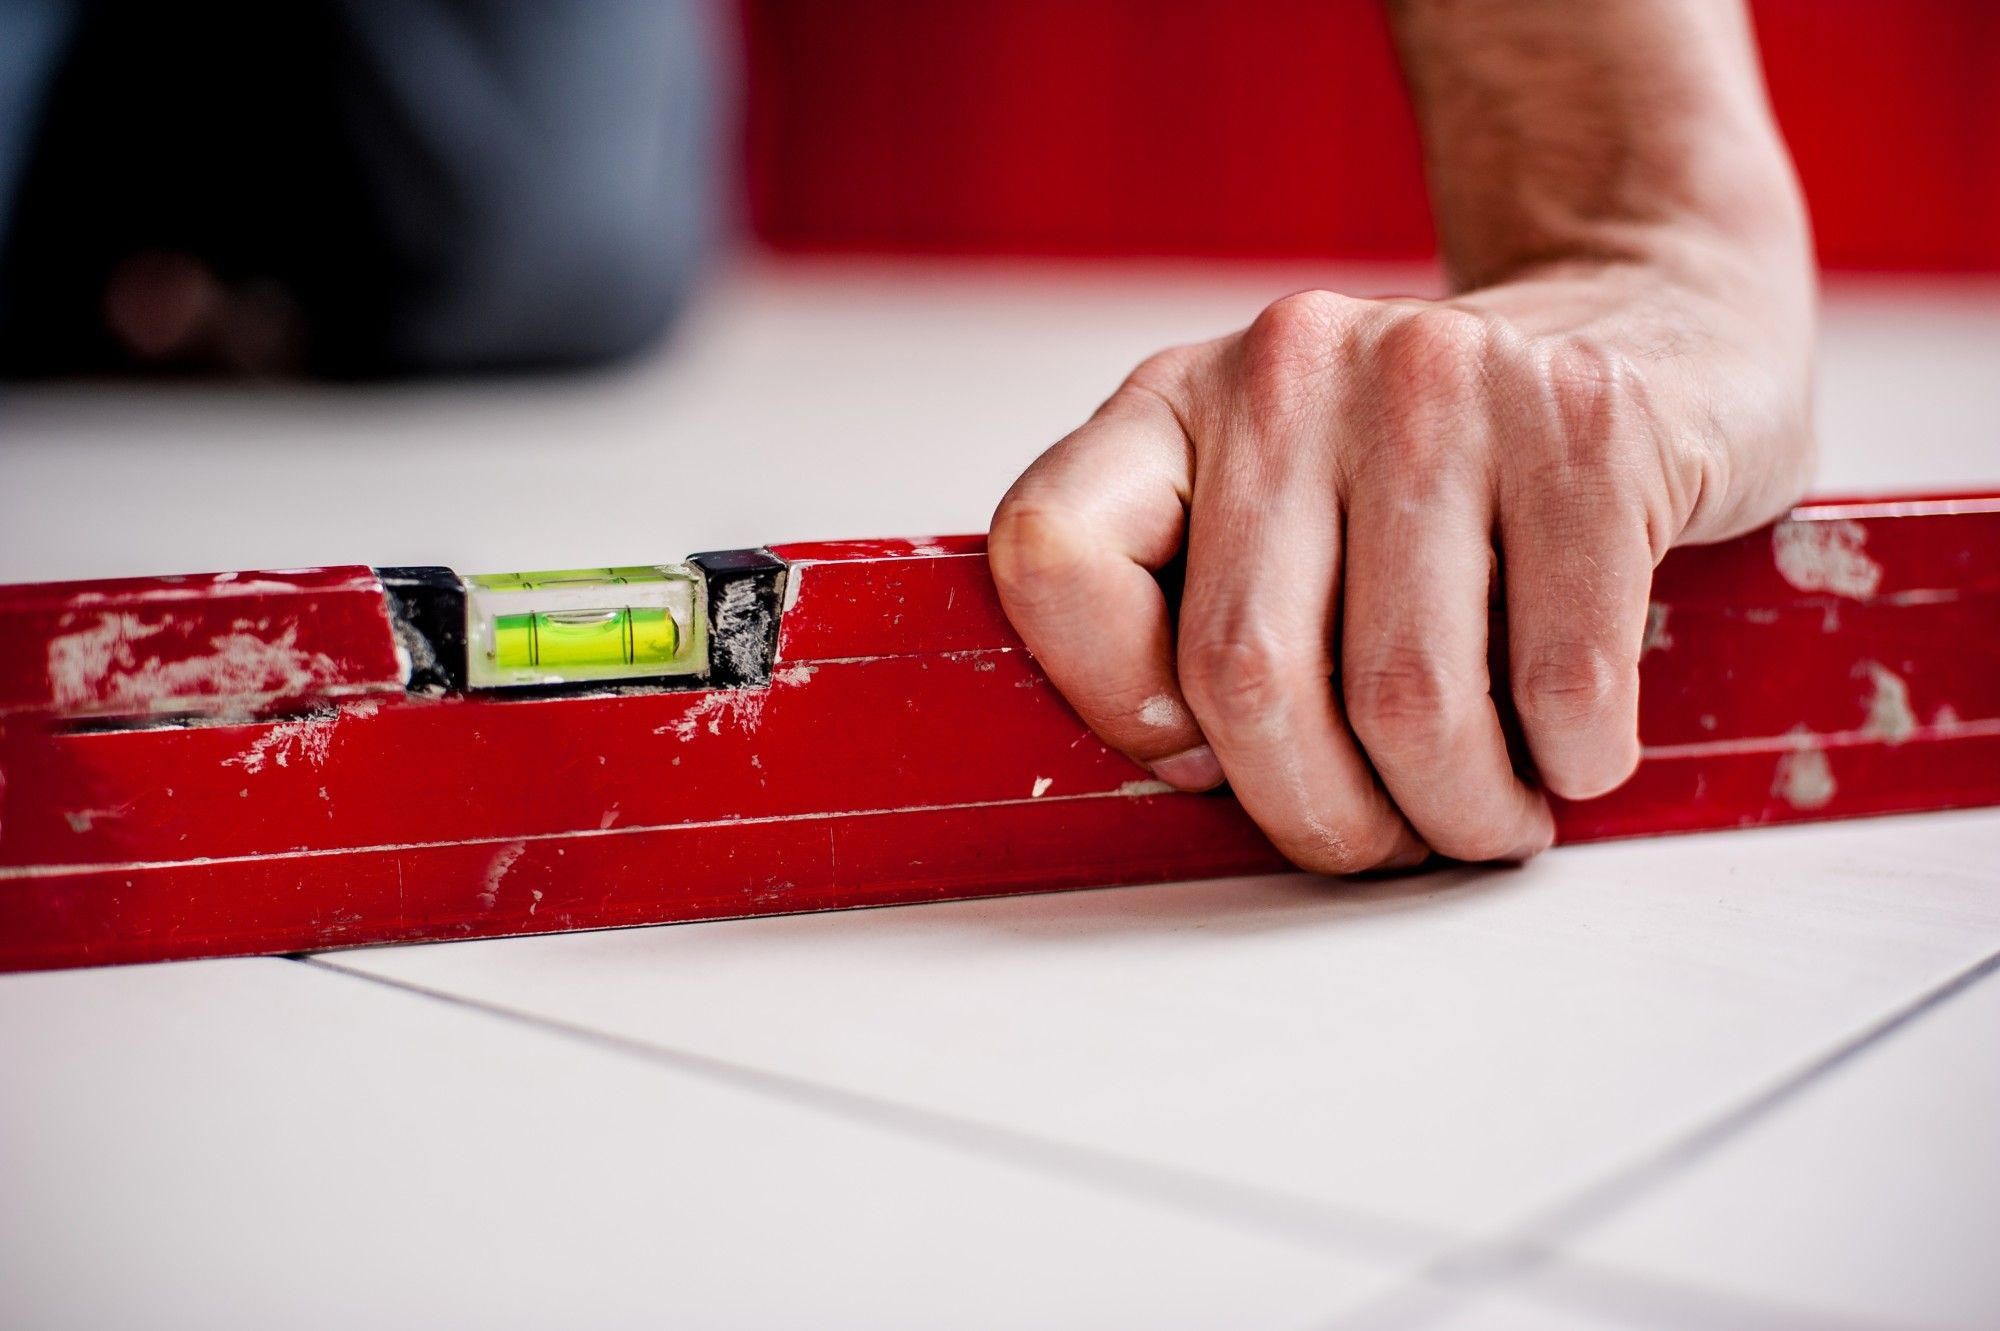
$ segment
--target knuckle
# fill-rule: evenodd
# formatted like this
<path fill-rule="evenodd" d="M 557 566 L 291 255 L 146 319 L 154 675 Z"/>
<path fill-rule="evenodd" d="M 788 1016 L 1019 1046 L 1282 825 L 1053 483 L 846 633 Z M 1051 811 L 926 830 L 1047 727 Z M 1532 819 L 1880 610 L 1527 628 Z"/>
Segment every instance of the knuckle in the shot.
<path fill-rule="evenodd" d="M 1396 849 L 1398 829 L 1392 818 L 1379 817 L 1357 826 L 1336 828 L 1316 815 L 1308 814 L 1299 823 L 1272 838 L 1289 860 L 1302 869 L 1329 875 L 1345 875 L 1364 872 L 1382 865 Z"/>
<path fill-rule="evenodd" d="M 1635 409 L 1642 403 L 1645 392 L 1641 376 L 1624 354 L 1587 338 L 1571 337 L 1550 340 L 1538 349 L 1540 393 L 1549 406 L 1557 463 L 1570 471 L 1601 472 L 1622 470 L 1633 456 Z"/>
<path fill-rule="evenodd" d="M 1166 348 L 1147 357 L 1127 376 L 1120 389 L 1120 395 L 1135 393 L 1170 403 L 1178 401 L 1203 360 L 1207 349 L 1197 345 L 1180 345 Z"/>
<path fill-rule="evenodd" d="M 1487 317 L 1471 311 L 1440 305 L 1420 309 L 1392 322 L 1380 332 L 1374 351 L 1392 388 L 1420 391 L 1427 395 L 1456 392 L 1469 394 L 1478 390 L 1490 376 L 1498 339 L 1497 328 Z"/>
<path fill-rule="evenodd" d="M 1562 336 L 1548 339 L 1539 345 L 1540 369 L 1547 383 L 1554 391 L 1585 397 L 1610 397 L 1628 390 L 1637 375 L 1630 361 L 1624 354 L 1596 339 L 1584 336 Z"/>
<path fill-rule="evenodd" d="M 1318 398 L 1317 382 L 1330 367 L 1343 344 L 1353 302 L 1328 291 L 1305 291 L 1282 297 L 1265 308 L 1238 339 L 1236 371 L 1241 388 L 1256 409 L 1291 414 L 1302 411 Z"/>
<path fill-rule="evenodd" d="M 1367 377 L 1376 416 L 1368 441 L 1363 445 L 1401 489 L 1420 492 L 1463 475 L 1466 466 L 1483 469 L 1484 420 L 1489 416 L 1498 378 L 1506 368 L 1503 330 L 1487 316 L 1446 306 L 1429 306 L 1402 313 L 1376 330 L 1370 350 Z"/>
<path fill-rule="evenodd" d="M 1407 649 L 1384 654 L 1343 673 L 1343 694 L 1350 721 L 1368 749 L 1385 753 L 1432 752 L 1446 745 L 1454 732 L 1467 686 L 1439 657 L 1424 651 Z"/>
<path fill-rule="evenodd" d="M 1289 675 L 1284 652 L 1274 636 L 1254 629 L 1214 638 L 1197 638 L 1186 645 L 1181 652 L 1180 669 L 1183 688 L 1196 711 L 1224 728 L 1249 728 L 1262 725 L 1280 711 Z"/>
<path fill-rule="evenodd" d="M 1524 720 L 1534 725 L 1560 727 L 1589 723 L 1601 716 L 1619 697 L 1625 685 L 1626 666 L 1595 646 L 1576 646 L 1555 651 L 1533 662 L 1522 676 L 1515 700 Z"/>
<path fill-rule="evenodd" d="M 1265 307 L 1251 324 L 1247 334 L 1256 341 L 1286 344 L 1323 344 L 1335 336 L 1345 323 L 1350 309 L 1356 302 L 1328 290 L 1314 289 L 1296 292 L 1279 298 Z"/>
<path fill-rule="evenodd" d="M 1015 605 L 1030 608 L 1046 603 L 1069 586 L 1087 562 L 1087 549 L 1075 518 L 1064 509 L 1018 494 L 1010 494 L 997 509 L 988 537 L 988 566 L 1003 598 Z"/>

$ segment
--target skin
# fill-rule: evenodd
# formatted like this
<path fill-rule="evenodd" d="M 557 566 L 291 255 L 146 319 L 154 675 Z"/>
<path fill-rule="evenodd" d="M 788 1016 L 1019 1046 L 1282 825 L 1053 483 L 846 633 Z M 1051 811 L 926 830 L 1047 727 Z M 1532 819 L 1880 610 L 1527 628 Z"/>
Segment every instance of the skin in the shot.
<path fill-rule="evenodd" d="M 1301 867 L 1334 873 L 1413 866 L 1434 852 L 1462 860 L 1522 860 L 1551 844 L 1548 792 L 1578 800 L 1615 789 L 1636 767 L 1638 671 L 1652 569 L 1672 545 L 1720 540 L 1771 521 L 1798 496 L 1812 471 L 1809 399 L 1815 290 L 1808 229 L 1788 161 L 1768 113 L 1746 17 L 1738 0 L 1404 0 L 1389 11 L 1419 121 L 1452 295 L 1440 301 L 1355 299 L 1325 290 L 1285 295 L 1241 332 L 1148 358 L 1085 424 L 1034 462 L 998 506 L 990 537 L 991 562 L 1008 614 L 1057 687 L 1103 740 L 1185 790 L 1228 784 L 1275 844 Z M 1185 548 L 1188 570 L 1177 630 L 1153 573 Z M 1494 693 L 1511 698 L 1533 770 L 1511 757 Z M 1504 641 L 1489 641 L 1489 603 L 1505 606 Z"/>

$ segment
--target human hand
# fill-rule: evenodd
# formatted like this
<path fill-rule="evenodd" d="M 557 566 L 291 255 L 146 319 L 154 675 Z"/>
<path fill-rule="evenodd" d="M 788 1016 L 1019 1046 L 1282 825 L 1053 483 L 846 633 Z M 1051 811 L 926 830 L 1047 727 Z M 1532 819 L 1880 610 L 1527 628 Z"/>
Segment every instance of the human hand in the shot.
<path fill-rule="evenodd" d="M 1638 670 L 1652 568 L 1672 544 L 1723 539 L 1775 517 L 1801 490 L 1810 471 L 1807 352 L 1795 312 L 1765 309 L 1719 265 L 1694 256 L 1676 264 L 1559 263 L 1447 301 L 1361 300 L 1316 290 L 1279 299 L 1242 332 L 1147 359 L 1087 423 L 1045 453 L 1012 487 L 994 516 L 989 555 L 1005 608 L 1045 671 L 1095 732 L 1175 786 L 1199 790 L 1225 781 L 1280 850 L 1304 868 L 1341 873 L 1419 863 L 1432 851 L 1464 860 L 1521 859 L 1549 845 L 1554 831 L 1543 789 L 1574 799 L 1614 789 L 1636 766 Z M 1503 670 L 1536 775 L 1517 772 L 1493 697 L 1488 647 Z M 1154 574 L 1186 545 L 1187 570 L 1177 629 Z M 1489 644 L 1489 598 L 1503 596 L 1505 644 Z"/>

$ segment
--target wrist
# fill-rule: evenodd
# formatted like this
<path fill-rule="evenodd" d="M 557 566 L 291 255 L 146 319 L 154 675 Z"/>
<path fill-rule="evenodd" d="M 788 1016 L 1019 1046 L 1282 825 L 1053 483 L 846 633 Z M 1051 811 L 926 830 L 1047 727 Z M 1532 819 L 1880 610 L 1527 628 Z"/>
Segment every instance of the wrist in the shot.
<path fill-rule="evenodd" d="M 1452 302 L 1508 316 L 1532 331 L 1603 331 L 1637 325 L 1682 350 L 1689 346 L 1736 347 L 1802 379 L 1810 372 L 1818 283 L 1804 226 L 1789 234 L 1744 235 L 1724 232 L 1700 222 L 1610 226 L 1580 244 L 1538 254 L 1522 254 L 1493 271 L 1486 282 L 1462 291 Z"/>
<path fill-rule="evenodd" d="M 1512 273 L 1499 283 L 1453 297 L 1448 304 L 1492 316 L 1529 339 L 1586 345 L 1644 386 L 1644 402 L 1664 447 L 1682 458 L 1669 542 L 1714 540 L 1741 533 L 1775 517 L 1797 498 L 1810 478 L 1814 457 L 1810 424 L 1814 322 L 1811 268 L 1801 256 L 1791 277 L 1772 273 L 1772 260 L 1698 232 L 1658 237 L 1609 257 L 1597 251 L 1554 257 Z"/>

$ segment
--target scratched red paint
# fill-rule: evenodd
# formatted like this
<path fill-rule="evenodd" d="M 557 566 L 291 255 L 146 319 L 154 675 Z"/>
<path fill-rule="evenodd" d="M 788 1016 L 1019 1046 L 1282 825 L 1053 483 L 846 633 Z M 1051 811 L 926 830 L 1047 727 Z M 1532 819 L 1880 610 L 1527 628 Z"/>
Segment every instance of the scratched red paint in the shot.
<path fill-rule="evenodd" d="M 978 538 L 776 546 L 794 584 L 770 687 L 531 700 L 408 695 L 378 583 L 366 569 L 328 570 L 267 591 L 205 594 L 190 580 L 94 584 L 124 614 L 197 627 L 143 638 L 198 641 L 263 596 L 273 624 L 310 602 L 291 644 L 333 663 L 323 678 L 259 702 L 286 715 L 148 728 L 75 728 L 74 720 L 103 712 L 102 694 L 65 706 L 41 671 L 82 586 L 0 589 L 0 800 L 0 969 L 51 967 L 635 924 L 1262 871 L 1281 863 L 1232 799 L 1167 793 L 1086 731 L 1034 666 L 1000 613 Z M 1659 572 L 1642 678 L 1643 765 L 1631 783 L 1601 800 L 1556 806 L 1564 842 L 2000 802 L 2000 500 L 1964 497 L 1932 503 L 1826 505 L 1801 512 L 1806 534 L 1765 532 L 1670 556 Z M 243 700 L 193 686 L 188 697 L 151 696 L 148 706 L 229 712 Z M 1839 524 L 1830 566 L 1799 563 L 1833 526 Z"/>
<path fill-rule="evenodd" d="M 0 714 L 35 712 L 136 715 L 206 706 L 261 708 L 282 701 L 401 689 L 404 670 L 398 659 L 381 585 L 371 569 L 351 567 L 0 587 L 0 619 L 8 638 L 0 657 Z"/>

